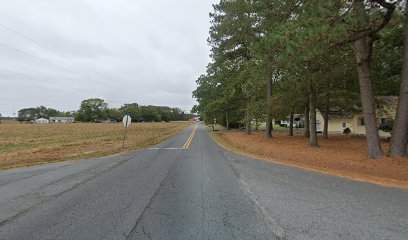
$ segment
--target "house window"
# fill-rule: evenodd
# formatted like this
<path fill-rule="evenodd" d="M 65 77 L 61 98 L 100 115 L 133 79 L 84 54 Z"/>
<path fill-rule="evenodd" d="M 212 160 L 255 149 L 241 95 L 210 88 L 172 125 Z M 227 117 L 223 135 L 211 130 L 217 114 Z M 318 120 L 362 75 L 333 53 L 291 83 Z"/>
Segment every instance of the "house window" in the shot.
<path fill-rule="evenodd" d="M 342 123 L 342 128 L 346 128 L 346 126 L 347 128 L 346 123 Z"/>
<path fill-rule="evenodd" d="M 358 123 L 360 123 L 357 125 L 361 126 L 365 126 L 365 124 L 364 117 L 362 117 L 358 119 Z"/>

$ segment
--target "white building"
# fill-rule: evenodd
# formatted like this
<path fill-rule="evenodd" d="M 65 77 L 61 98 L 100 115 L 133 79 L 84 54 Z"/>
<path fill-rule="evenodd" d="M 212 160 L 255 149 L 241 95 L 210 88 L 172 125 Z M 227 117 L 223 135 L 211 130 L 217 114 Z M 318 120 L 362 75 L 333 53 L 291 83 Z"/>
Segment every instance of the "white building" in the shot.
<path fill-rule="evenodd" d="M 40 119 L 36 119 L 35 122 L 35 123 L 40 124 L 48 124 L 50 121 L 48 119 L 42 118 L 38 118 Z"/>
<path fill-rule="evenodd" d="M 75 122 L 75 118 L 73 117 L 50 117 L 50 120 L 48 120 L 52 123 L 73 123 Z"/>
<path fill-rule="evenodd" d="M 365 122 L 363 113 L 359 112 L 354 113 L 342 111 L 340 113 L 334 114 L 330 114 L 328 124 L 328 132 L 337 133 L 343 133 L 344 129 L 349 128 L 352 134 L 359 135 L 366 135 Z M 376 107 L 377 119 L 376 119 L 378 126 L 380 126 L 388 121 L 393 121 L 395 117 L 396 109 L 397 109 L 398 97 L 394 96 L 381 96 L 376 98 Z M 323 113 L 317 110 L 317 121 L 322 123 L 323 126 L 324 122 Z M 391 137 L 390 132 L 386 132 L 379 130 L 380 137 L 385 138 Z"/>

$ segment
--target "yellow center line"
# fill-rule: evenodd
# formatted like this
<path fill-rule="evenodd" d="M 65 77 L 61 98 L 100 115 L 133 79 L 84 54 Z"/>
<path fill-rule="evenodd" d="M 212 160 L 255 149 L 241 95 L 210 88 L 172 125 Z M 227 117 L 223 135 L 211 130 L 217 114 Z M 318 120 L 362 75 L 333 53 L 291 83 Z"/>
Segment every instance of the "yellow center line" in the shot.
<path fill-rule="evenodd" d="M 191 134 L 186 142 L 183 146 L 183 149 L 188 149 L 190 144 L 191 143 L 193 139 L 198 126 L 198 125 L 197 123 L 193 130 Z"/>

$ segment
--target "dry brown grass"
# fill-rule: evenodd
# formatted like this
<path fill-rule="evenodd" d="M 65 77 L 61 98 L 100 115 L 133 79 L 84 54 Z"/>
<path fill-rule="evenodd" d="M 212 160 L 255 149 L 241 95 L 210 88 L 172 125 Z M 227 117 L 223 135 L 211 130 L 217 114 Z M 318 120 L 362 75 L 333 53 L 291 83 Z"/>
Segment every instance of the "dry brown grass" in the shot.
<path fill-rule="evenodd" d="M 293 137 L 287 136 L 287 133 L 275 133 L 274 139 L 265 139 L 262 132 L 255 132 L 249 136 L 237 131 L 219 131 L 212 134 L 219 143 L 229 150 L 235 151 L 265 160 L 295 166 L 320 172 L 344 177 L 356 180 L 369 182 L 389 186 L 408 188 L 408 159 L 393 157 L 386 157 L 381 160 L 373 160 L 367 159 L 366 150 L 366 142 L 364 138 L 339 135 L 330 136 L 329 140 L 319 138 L 320 147 L 316 148 L 309 148 L 307 140 L 301 134 Z M 388 149 L 388 143 L 384 141 L 382 144 L 384 149 Z"/>
<path fill-rule="evenodd" d="M 43 125 L 31 124 L 0 124 L 0 169 L 4 169 L 45 163 L 99 156 L 114 154 L 123 151 L 133 150 L 142 148 L 156 144 L 180 132 L 191 124 L 187 122 L 174 122 L 170 123 L 133 123 L 129 126 L 125 148 L 126 149 L 122 149 L 123 132 L 123 126 L 121 123 L 113 124 L 79 123 L 71 124 L 47 124 Z"/>

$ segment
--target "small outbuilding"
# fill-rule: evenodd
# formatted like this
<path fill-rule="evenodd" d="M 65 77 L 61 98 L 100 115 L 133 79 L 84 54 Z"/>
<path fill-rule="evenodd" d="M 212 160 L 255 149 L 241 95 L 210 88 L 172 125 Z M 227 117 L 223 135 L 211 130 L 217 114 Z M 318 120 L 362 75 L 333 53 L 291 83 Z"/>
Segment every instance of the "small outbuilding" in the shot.
<path fill-rule="evenodd" d="M 36 119 L 35 122 L 35 123 L 40 124 L 48 124 L 50 121 L 48 119 L 42 118 L 38 118 L 40 119 Z"/>

